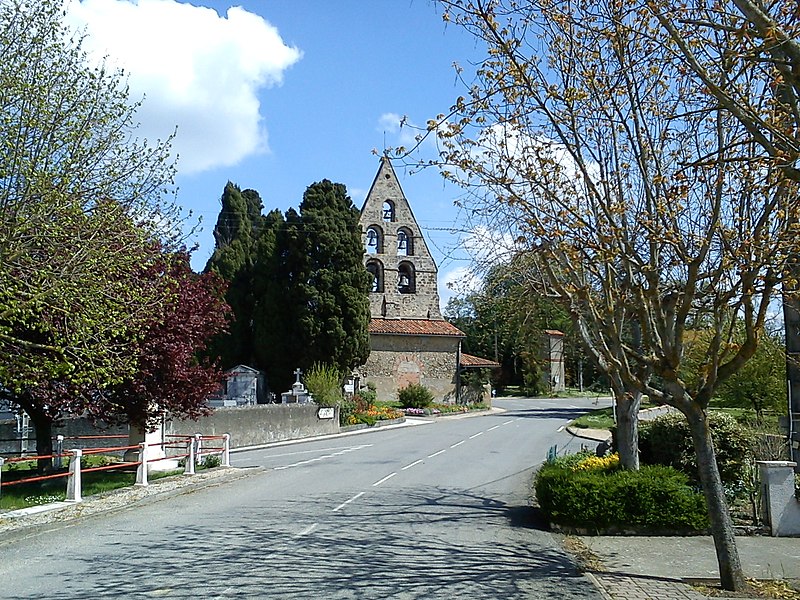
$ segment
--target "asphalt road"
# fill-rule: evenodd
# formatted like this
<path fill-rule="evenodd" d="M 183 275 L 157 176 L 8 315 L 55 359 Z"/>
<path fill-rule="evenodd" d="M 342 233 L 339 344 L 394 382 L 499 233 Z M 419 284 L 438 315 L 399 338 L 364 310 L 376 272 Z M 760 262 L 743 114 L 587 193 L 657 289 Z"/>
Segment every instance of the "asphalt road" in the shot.
<path fill-rule="evenodd" d="M 592 406 L 591 401 L 570 399 L 495 401 L 504 412 L 443 419 L 400 428 L 233 454 L 234 467 L 262 466 L 268 469 L 251 477 L 137 506 L 121 512 L 98 515 L 0 546 L 0 598 L 334 598 L 446 598 L 493 599 L 528 598 L 602 598 L 587 579 L 579 575 L 552 535 L 537 528 L 529 504 L 529 483 L 533 471 L 553 444 L 575 450 L 580 443 L 563 432 L 563 425 Z"/>

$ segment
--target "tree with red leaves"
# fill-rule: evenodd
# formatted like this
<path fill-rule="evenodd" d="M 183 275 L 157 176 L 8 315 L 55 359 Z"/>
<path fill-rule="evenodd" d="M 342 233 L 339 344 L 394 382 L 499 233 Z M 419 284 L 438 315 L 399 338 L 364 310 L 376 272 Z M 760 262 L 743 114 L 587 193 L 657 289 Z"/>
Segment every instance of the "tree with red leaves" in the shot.
<path fill-rule="evenodd" d="M 164 257 L 163 272 L 154 274 L 169 286 L 170 298 L 152 318 L 142 337 L 135 346 L 138 357 L 138 368 L 133 376 L 101 393 L 97 402 L 90 403 L 89 412 L 91 417 L 108 422 L 125 422 L 143 429 L 150 429 L 159 423 L 162 417 L 196 419 L 211 412 L 206 402 L 209 396 L 220 389 L 225 375 L 216 362 L 203 356 L 211 339 L 227 330 L 230 309 L 224 299 L 225 282 L 215 273 L 196 274 L 190 269 L 189 256 L 186 252 Z"/>

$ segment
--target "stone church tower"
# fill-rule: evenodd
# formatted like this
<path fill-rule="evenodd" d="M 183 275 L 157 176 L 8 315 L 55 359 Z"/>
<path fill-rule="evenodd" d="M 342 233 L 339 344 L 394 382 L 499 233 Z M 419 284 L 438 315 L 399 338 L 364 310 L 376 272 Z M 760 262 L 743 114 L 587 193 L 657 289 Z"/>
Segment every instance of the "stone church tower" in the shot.
<path fill-rule="evenodd" d="M 365 248 L 365 265 L 375 278 L 370 299 L 371 316 L 375 318 L 424 319 L 441 320 L 437 282 L 437 268 L 390 162 L 386 157 L 382 157 L 379 170 L 365 201 L 361 214 L 361 222 Z"/>
<path fill-rule="evenodd" d="M 419 383 L 429 388 L 439 402 L 455 401 L 458 394 L 456 375 L 460 357 L 460 342 L 465 334 L 443 319 L 440 311 L 437 284 L 437 268 L 388 157 L 382 157 L 378 171 L 361 212 L 362 237 L 365 251 L 364 264 L 373 277 L 373 286 L 370 295 L 371 322 L 370 329 L 371 354 L 366 364 L 360 369 L 362 381 L 375 383 L 379 398 L 396 398 L 398 390 L 412 383 Z"/>

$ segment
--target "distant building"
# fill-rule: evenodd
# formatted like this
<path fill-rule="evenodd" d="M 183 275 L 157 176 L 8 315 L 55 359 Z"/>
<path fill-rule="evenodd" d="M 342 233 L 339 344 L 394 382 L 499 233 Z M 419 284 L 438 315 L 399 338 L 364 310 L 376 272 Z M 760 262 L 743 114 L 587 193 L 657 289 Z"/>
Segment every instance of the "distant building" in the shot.
<path fill-rule="evenodd" d="M 440 311 L 437 284 L 437 268 L 388 158 L 382 156 L 378 172 L 363 205 L 360 218 L 364 247 L 364 263 L 373 278 L 370 300 L 371 321 L 369 326 L 371 350 L 369 360 L 358 370 L 361 381 L 375 383 L 379 398 L 396 398 L 398 390 L 412 383 L 424 385 L 432 391 L 437 401 L 455 402 L 457 393 L 456 377 L 460 360 L 460 343 L 465 336 L 460 330 L 443 319 Z"/>
<path fill-rule="evenodd" d="M 546 330 L 543 332 L 542 353 L 542 382 L 545 390 L 549 390 L 552 392 L 564 391 L 565 387 L 564 342 L 564 333 L 557 330 Z"/>

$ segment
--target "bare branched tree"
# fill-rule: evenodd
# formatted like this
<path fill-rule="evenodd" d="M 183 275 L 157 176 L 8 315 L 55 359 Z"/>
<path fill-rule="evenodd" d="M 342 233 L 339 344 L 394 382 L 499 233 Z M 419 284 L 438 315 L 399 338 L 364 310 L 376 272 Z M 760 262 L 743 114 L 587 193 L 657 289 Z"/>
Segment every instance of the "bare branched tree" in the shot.
<path fill-rule="evenodd" d="M 752 357 L 767 321 L 769 304 L 797 250 L 797 183 L 786 177 L 786 165 L 753 138 L 753 130 L 707 90 L 711 82 L 721 89 L 749 89 L 762 94 L 762 105 L 771 103 L 771 90 L 732 56 L 721 55 L 709 82 L 698 79 L 647 3 L 474 0 L 443 1 L 445 19 L 467 29 L 486 45 L 488 57 L 450 113 L 428 123 L 440 143 L 439 165 L 446 176 L 468 189 L 473 214 L 500 214 L 527 262 L 526 277 L 533 290 L 564 302 L 591 358 L 609 375 L 620 402 L 622 460 L 627 467 L 636 468 L 636 416 L 640 393 L 682 411 L 689 423 L 718 556 L 722 585 L 727 589 L 742 589 L 744 581 L 708 424 L 707 409 L 716 388 Z M 700 360 L 687 372 L 684 357 L 687 341 L 698 328 L 707 332 Z"/>

